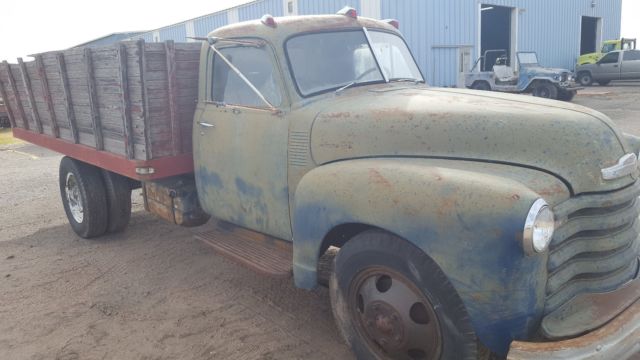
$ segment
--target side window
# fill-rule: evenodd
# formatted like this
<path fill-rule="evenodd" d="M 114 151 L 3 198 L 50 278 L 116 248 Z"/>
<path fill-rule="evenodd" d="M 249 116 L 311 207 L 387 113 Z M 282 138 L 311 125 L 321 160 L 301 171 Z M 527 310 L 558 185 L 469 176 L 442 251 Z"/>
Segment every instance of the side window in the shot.
<path fill-rule="evenodd" d="M 217 49 L 252 83 L 272 105 L 277 106 L 281 105 L 282 100 L 277 81 L 278 76 L 267 46 L 259 47 L 237 46 Z M 214 53 L 213 56 L 212 77 L 209 100 L 227 104 L 263 108 L 267 106 L 240 76 L 233 71 L 224 60 Z"/>
<path fill-rule="evenodd" d="M 600 62 L 602 64 L 613 64 L 618 63 L 619 59 L 619 52 L 611 52 L 613 53 L 609 53 L 602 58 Z"/>
<path fill-rule="evenodd" d="M 628 51 L 624 53 L 623 61 L 635 61 L 640 60 L 640 51 Z"/>

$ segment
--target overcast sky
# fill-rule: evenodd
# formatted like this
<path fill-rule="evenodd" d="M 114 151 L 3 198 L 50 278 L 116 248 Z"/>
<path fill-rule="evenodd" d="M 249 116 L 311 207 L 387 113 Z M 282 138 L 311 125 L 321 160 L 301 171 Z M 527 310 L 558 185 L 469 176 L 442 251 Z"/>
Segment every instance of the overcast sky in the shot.
<path fill-rule="evenodd" d="M 182 0 L 174 2 L 167 2 L 143 0 L 114 0 L 102 1 L 80 0 L 2 0 L 0 11 L 0 60 L 8 59 L 13 62 L 19 56 L 53 50 L 64 49 L 110 33 L 134 30 L 149 30 L 221 10 L 247 2 L 249 0 Z M 636 18 L 640 13 L 640 0 L 623 0 L 623 15 L 622 36 L 640 38 L 640 21 Z"/>

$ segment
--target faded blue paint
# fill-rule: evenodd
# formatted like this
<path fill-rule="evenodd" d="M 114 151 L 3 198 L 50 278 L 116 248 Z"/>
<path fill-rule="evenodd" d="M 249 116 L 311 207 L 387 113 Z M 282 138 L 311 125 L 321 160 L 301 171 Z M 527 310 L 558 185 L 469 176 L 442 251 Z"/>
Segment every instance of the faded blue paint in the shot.
<path fill-rule="evenodd" d="M 473 325 L 480 340 L 493 351 L 504 355 L 513 339 L 528 339 L 537 329 L 543 313 L 546 281 L 546 255 L 525 257 L 521 242 L 521 236 L 527 211 L 542 189 L 558 182 L 554 177 L 531 170 L 498 165 L 489 171 L 484 164 L 465 163 L 420 159 L 373 159 L 369 160 L 354 160 L 327 165 L 314 169 L 303 178 L 296 191 L 295 206 L 293 210 L 294 250 L 294 273 L 296 285 L 305 288 L 316 286 L 316 265 L 322 240 L 329 230 L 339 225 L 350 223 L 368 224 L 391 232 L 419 247 L 439 265 L 459 294 L 469 313 Z M 331 181 L 331 189 L 321 185 Z M 528 187 L 521 182 L 527 180 L 531 182 Z M 353 193 L 354 186 L 360 190 Z"/>
<path fill-rule="evenodd" d="M 239 178 L 236 178 L 235 181 L 236 187 L 239 192 L 241 195 L 245 195 L 254 198 L 261 198 L 262 196 L 262 191 L 259 187 L 246 183 L 243 179 Z"/>

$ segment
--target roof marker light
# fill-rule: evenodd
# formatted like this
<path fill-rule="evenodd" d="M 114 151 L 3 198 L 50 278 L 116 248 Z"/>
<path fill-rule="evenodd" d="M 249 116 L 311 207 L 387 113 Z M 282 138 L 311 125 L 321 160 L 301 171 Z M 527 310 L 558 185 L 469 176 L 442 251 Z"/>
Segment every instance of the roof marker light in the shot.
<path fill-rule="evenodd" d="M 382 21 L 392 26 L 398 30 L 400 25 L 398 20 L 394 19 L 386 19 Z"/>
<path fill-rule="evenodd" d="M 346 6 L 336 13 L 339 15 L 342 15 L 347 16 L 354 19 L 357 19 L 358 15 L 356 9 L 353 8 L 348 6 Z"/>
<path fill-rule="evenodd" d="M 276 26 L 276 22 L 273 16 L 269 14 L 266 14 L 262 16 L 261 21 L 264 25 L 275 28 Z"/>

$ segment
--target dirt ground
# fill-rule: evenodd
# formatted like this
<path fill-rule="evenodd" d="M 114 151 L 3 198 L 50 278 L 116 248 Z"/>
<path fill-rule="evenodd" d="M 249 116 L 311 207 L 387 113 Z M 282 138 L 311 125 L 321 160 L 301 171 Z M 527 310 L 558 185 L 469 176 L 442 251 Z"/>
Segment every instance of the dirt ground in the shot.
<path fill-rule="evenodd" d="M 309 292 L 295 288 L 290 280 L 275 280 L 263 277 L 216 255 L 205 245 L 193 239 L 190 230 L 168 225 L 143 211 L 139 194 L 134 194 L 134 211 L 131 224 L 125 233 L 91 241 L 78 238 L 67 225 L 59 197 L 57 175 L 60 156 L 28 144 L 0 145 L 0 320 L 0 359 L 349 359 L 353 357 L 342 342 L 334 325 L 326 289 Z M 574 102 L 598 109 L 611 117 L 625 130 L 640 136 L 640 83 L 626 83 L 613 86 L 588 88 Z"/>

